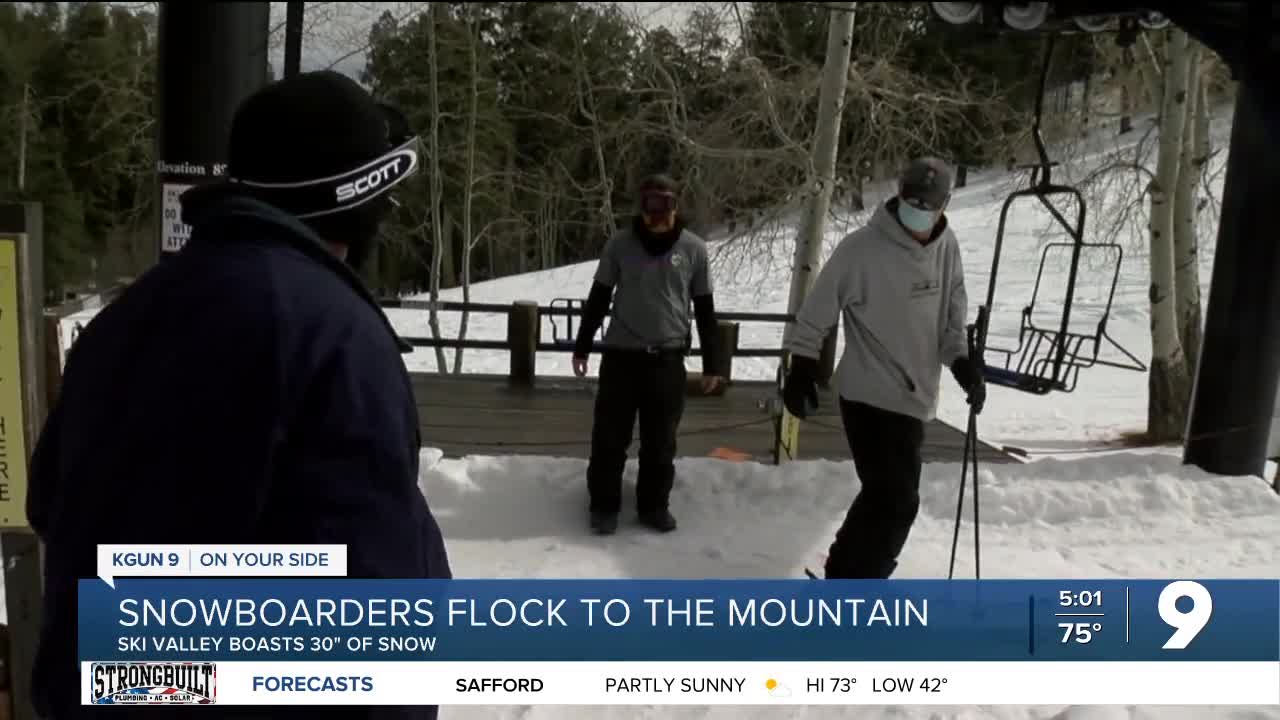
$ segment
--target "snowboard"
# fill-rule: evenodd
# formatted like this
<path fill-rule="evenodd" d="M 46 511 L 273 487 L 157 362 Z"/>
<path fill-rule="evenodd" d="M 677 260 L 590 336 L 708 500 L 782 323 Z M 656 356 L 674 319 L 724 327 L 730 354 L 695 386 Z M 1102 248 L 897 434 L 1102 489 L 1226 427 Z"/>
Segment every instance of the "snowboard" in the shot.
<path fill-rule="evenodd" d="M 789 412 L 783 398 L 783 393 L 790 362 L 790 355 L 786 353 L 780 361 L 777 376 L 776 396 L 777 435 L 775 445 L 775 464 L 780 464 L 794 460 L 798 458 L 798 441 L 801 421 Z"/>

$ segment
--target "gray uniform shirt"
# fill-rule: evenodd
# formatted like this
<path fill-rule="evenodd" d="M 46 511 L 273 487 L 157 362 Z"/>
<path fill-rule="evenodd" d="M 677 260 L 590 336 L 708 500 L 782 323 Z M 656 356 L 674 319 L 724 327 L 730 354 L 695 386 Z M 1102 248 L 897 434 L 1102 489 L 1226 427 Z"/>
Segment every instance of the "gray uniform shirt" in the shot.
<path fill-rule="evenodd" d="M 702 238 L 687 229 L 683 230 L 671 249 L 662 255 L 654 256 L 647 252 L 631 228 L 624 228 L 607 242 L 598 265 L 595 281 L 614 288 L 613 311 L 604 340 L 605 347 L 628 349 L 664 348 L 673 349 L 685 347 L 691 332 L 691 306 L 693 297 L 712 294 L 707 248 Z"/>
<path fill-rule="evenodd" d="M 824 336 L 842 318 L 846 345 L 837 370 L 836 385 L 843 398 L 926 420 L 935 418 L 942 368 L 967 353 L 966 326 L 967 298 L 958 242 L 949 227 L 930 244 L 923 246 L 902 227 L 886 205 L 881 205 L 868 224 L 843 239 L 825 264 L 788 333 L 786 347 L 792 354 L 817 358 Z"/>

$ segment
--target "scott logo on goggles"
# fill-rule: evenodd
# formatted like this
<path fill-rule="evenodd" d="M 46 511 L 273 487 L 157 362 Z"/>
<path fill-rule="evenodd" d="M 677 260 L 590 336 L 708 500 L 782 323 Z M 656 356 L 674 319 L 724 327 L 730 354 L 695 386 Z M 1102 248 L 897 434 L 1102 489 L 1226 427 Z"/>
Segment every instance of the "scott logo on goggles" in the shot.
<path fill-rule="evenodd" d="M 402 151 L 395 154 L 385 162 L 366 173 L 361 174 L 354 180 L 339 185 L 336 190 L 336 197 L 338 204 L 346 203 L 359 198 L 377 190 L 384 185 L 388 185 L 406 173 L 408 169 L 412 168 L 414 156 L 410 151 Z"/>

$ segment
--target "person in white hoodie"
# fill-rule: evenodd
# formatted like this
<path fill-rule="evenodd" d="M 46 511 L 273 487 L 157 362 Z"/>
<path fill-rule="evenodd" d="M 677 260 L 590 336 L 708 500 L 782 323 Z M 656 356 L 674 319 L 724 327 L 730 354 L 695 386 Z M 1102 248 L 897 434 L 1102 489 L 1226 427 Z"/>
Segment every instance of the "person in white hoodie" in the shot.
<path fill-rule="evenodd" d="M 980 413 L 985 399 L 985 384 L 981 368 L 969 358 L 966 330 L 967 298 L 959 245 L 944 212 L 951 196 L 952 172 L 943 160 L 927 157 L 912 161 L 899 178 L 899 193 L 877 209 L 868 224 L 844 238 L 823 267 L 787 335 L 785 350 L 790 353 L 790 367 L 784 386 L 784 401 L 789 411 L 803 420 L 818 403 L 816 384 L 819 352 L 824 338 L 842 318 L 846 343 L 835 377 L 842 419 L 861 487 L 831 545 L 824 570 L 827 579 L 884 579 L 892 575 L 918 512 L 924 424 L 935 418 L 942 367 L 949 367 L 974 410 Z"/>

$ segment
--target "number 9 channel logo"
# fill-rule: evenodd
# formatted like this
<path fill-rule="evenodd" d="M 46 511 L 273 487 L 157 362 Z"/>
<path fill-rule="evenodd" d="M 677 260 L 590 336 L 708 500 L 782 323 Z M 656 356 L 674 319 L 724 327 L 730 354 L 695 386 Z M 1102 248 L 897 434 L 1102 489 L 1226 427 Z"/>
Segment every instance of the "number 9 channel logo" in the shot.
<path fill-rule="evenodd" d="M 1213 611 L 1213 604 L 1211 594 L 1203 585 L 1192 581 L 1175 581 L 1163 588 L 1158 599 L 1158 611 L 1160 619 L 1176 630 L 1163 645 L 1163 649 L 1181 650 L 1186 648 L 1208 623 Z M 1177 607 L 1178 601 L 1184 598 L 1190 599 L 1190 608 L 1184 612 Z"/>

